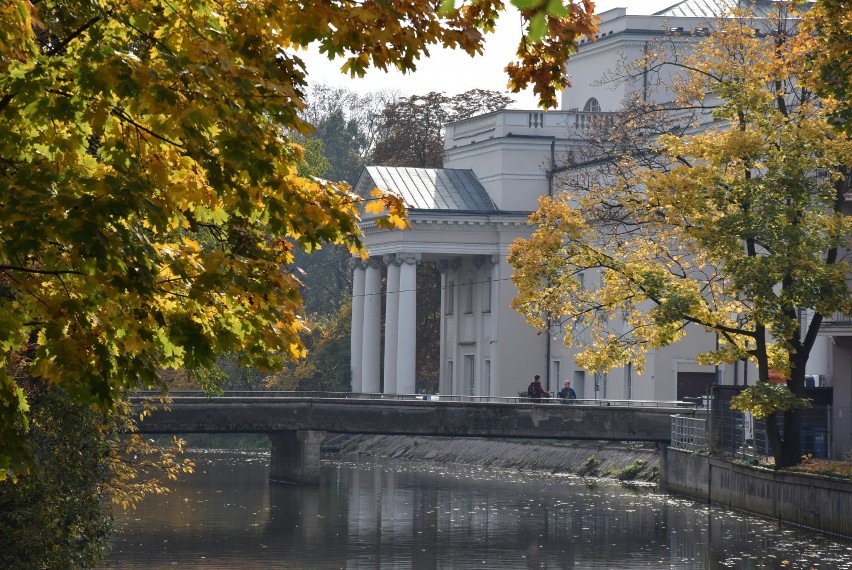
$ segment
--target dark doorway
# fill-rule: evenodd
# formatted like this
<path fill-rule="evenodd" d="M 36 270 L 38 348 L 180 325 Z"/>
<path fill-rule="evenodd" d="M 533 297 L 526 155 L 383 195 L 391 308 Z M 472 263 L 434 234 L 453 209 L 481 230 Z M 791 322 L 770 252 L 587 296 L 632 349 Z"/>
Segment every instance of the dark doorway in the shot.
<path fill-rule="evenodd" d="M 709 393 L 709 386 L 713 385 L 715 380 L 715 372 L 678 372 L 677 379 L 677 399 L 682 400 L 685 398 L 696 398 L 701 397 Z"/>

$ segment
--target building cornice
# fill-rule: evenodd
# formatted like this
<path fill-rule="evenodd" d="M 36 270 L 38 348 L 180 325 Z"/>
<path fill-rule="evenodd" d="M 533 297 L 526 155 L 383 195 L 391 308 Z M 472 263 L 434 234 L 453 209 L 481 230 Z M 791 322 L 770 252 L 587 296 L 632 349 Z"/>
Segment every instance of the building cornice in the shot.
<path fill-rule="evenodd" d="M 444 231 L 487 232 L 517 231 L 521 228 L 529 227 L 528 218 L 530 212 L 517 212 L 503 219 L 493 219 L 490 215 L 488 219 L 478 218 L 456 218 L 448 216 L 443 211 L 441 217 L 427 217 L 417 212 L 412 212 L 408 215 L 412 231 L 425 231 L 429 232 Z M 365 234 L 372 234 L 389 231 L 385 228 L 378 227 L 374 219 L 360 222 L 359 226 Z"/>

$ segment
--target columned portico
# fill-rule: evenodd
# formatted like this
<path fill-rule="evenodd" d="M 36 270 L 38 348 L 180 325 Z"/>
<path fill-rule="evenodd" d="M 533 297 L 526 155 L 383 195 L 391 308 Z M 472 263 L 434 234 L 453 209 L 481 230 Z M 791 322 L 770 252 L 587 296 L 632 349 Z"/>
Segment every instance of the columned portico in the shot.
<path fill-rule="evenodd" d="M 382 264 L 378 258 L 371 258 L 364 262 L 353 261 L 353 280 L 352 351 L 352 392 L 397 394 L 410 394 L 416 392 L 416 266 L 422 257 L 418 253 L 397 253 L 382 256 L 387 269 L 384 335 L 381 330 L 381 276 Z M 384 337 L 383 388 L 380 379 L 381 338 Z"/>
<path fill-rule="evenodd" d="M 510 243 L 517 237 L 531 233 L 525 211 L 499 211 L 472 170 L 424 169 L 370 166 L 365 168 L 354 190 L 360 195 L 367 195 L 376 187 L 403 197 L 408 208 L 410 228 L 404 231 L 389 231 L 366 215 L 361 221 L 365 246 L 374 260 L 382 259 L 386 277 L 383 336 L 370 315 L 371 279 L 369 268 L 365 277 L 365 300 L 361 328 L 354 314 L 352 334 L 363 337 L 352 341 L 353 347 L 362 346 L 360 365 L 353 357 L 353 367 L 360 367 L 363 393 L 378 390 L 368 379 L 374 376 L 377 363 L 383 370 L 383 393 L 412 394 L 422 387 L 442 393 L 472 396 L 518 394 L 516 384 L 534 369 L 529 363 L 544 345 L 537 333 L 504 336 L 501 331 L 504 325 L 497 317 L 512 316 L 509 311 L 501 311 L 511 303 L 512 287 L 498 285 L 506 276 L 502 267 Z M 441 273 L 440 314 L 419 314 L 417 265 L 422 261 L 437 266 Z M 426 378 L 419 378 L 416 357 L 420 321 L 438 317 L 440 325 L 433 338 L 423 338 L 439 361 Z M 384 354 L 379 356 L 374 343 L 384 337 Z M 357 371 L 353 370 L 353 390 L 357 390 Z M 503 337 L 503 351 L 498 351 L 498 335 Z M 502 383 L 499 374 L 507 374 Z"/>

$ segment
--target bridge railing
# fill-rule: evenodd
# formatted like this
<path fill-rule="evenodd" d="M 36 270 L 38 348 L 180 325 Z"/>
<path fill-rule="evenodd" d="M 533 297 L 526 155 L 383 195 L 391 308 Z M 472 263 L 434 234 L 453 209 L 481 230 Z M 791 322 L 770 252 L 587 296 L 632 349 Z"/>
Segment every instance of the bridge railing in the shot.
<path fill-rule="evenodd" d="M 563 405 L 606 407 L 670 408 L 693 408 L 700 407 L 700 402 L 684 401 L 613 400 L 588 399 L 565 400 L 558 398 L 549 398 L 533 399 L 526 396 L 508 397 L 443 394 L 396 394 L 308 391 L 226 391 L 221 395 L 212 395 L 204 391 L 180 391 L 169 391 L 168 397 L 174 400 L 184 398 L 204 398 L 217 399 L 240 398 L 265 398 L 269 399 L 284 398 L 345 399 L 403 401 L 459 402 L 474 403 L 489 403 Z M 141 391 L 136 393 L 136 397 L 149 397 L 155 399 L 163 395 L 156 391 Z"/>

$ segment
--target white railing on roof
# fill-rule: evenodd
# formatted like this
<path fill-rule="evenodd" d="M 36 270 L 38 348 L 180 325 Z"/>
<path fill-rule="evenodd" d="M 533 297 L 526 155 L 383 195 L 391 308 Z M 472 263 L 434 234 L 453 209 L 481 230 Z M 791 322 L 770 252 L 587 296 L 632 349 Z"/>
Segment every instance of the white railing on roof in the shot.
<path fill-rule="evenodd" d="M 497 114 L 489 114 L 483 116 L 475 117 L 456 123 L 453 127 L 453 134 L 454 138 L 458 138 L 471 136 L 494 130 L 497 123 Z"/>
<path fill-rule="evenodd" d="M 828 327 L 848 327 L 852 326 L 852 316 L 846 316 L 841 313 L 834 313 L 836 314 L 824 316 L 822 324 Z"/>
<path fill-rule="evenodd" d="M 539 111 L 504 110 L 481 116 L 474 117 L 453 123 L 447 127 L 448 147 L 453 146 L 453 142 L 482 136 L 493 137 L 501 137 L 513 135 L 533 135 L 570 136 L 571 131 L 588 129 L 610 114 L 604 112 L 554 111 L 545 112 Z"/>

